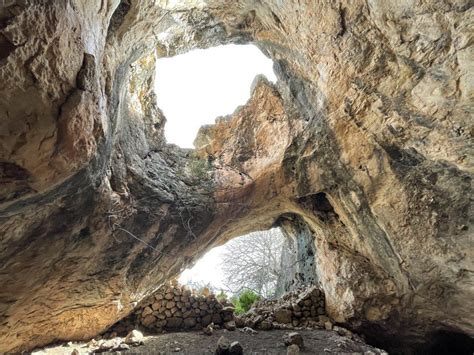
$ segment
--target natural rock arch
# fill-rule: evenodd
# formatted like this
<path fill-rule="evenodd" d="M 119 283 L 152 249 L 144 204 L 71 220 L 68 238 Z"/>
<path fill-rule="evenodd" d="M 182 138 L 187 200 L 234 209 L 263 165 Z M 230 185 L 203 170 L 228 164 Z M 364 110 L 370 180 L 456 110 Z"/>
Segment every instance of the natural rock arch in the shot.
<path fill-rule="evenodd" d="M 245 1 L 168 5 L 167 1 L 78 1 L 13 3 L 0 8 L 0 45 L 8 50 L 0 58 L 1 163 L 0 220 L 0 281 L 0 351 L 20 351 L 61 339 L 88 339 L 127 314 L 137 302 L 213 245 L 253 230 L 270 227 L 282 214 L 293 213 L 302 217 L 315 235 L 317 265 L 331 315 L 357 329 L 374 329 L 389 338 L 391 331 L 410 342 L 422 342 L 428 332 L 446 329 L 473 334 L 471 312 L 464 311 L 472 306 L 470 241 L 472 224 L 469 218 L 472 157 L 470 110 L 472 50 L 468 37 L 473 10 L 468 1 L 433 5 L 428 2 L 388 4 L 384 1 L 343 3 L 316 1 L 299 2 Z M 193 48 L 230 43 L 252 42 L 274 60 L 279 83 L 275 86 L 258 78 L 249 103 L 231 116 L 202 129 L 196 152 L 165 145 L 163 138 L 164 117 L 155 103 L 152 82 L 155 56 L 174 55 Z M 318 209 L 322 191 L 332 210 Z"/>

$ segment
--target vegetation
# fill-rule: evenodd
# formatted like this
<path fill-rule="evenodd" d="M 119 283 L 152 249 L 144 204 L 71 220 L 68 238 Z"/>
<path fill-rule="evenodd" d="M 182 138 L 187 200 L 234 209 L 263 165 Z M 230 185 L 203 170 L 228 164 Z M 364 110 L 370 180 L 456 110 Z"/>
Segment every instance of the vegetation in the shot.
<path fill-rule="evenodd" d="M 198 159 L 193 159 L 190 163 L 190 171 L 192 175 L 193 176 L 201 180 L 207 178 L 207 173 L 209 169 L 208 163 L 207 160 L 196 158 Z"/>
<path fill-rule="evenodd" d="M 229 292 L 233 294 L 242 294 L 244 290 L 250 289 L 255 293 L 262 297 L 271 297 L 275 294 L 277 282 L 279 277 L 282 272 L 281 267 L 281 256 L 284 239 L 284 237 L 279 228 L 275 228 L 270 230 L 252 233 L 232 240 L 225 245 L 221 266 L 225 277 L 225 285 Z"/>
<path fill-rule="evenodd" d="M 247 312 L 251 307 L 254 302 L 258 301 L 261 297 L 256 293 L 250 290 L 245 290 L 238 295 L 240 296 L 234 296 L 231 300 L 235 307 L 235 311 L 233 311 L 237 314 L 241 314 Z"/>

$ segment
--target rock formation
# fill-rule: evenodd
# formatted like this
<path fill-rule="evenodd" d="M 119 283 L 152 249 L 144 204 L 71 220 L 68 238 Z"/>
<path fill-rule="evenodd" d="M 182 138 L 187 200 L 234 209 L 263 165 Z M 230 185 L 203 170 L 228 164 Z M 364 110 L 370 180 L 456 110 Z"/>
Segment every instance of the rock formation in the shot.
<path fill-rule="evenodd" d="M 53 341 L 89 339 L 134 310 L 135 305 L 213 246 L 247 232 L 268 228 L 292 216 L 304 222 L 313 235 L 317 276 L 326 296 L 326 311 L 335 321 L 370 335 L 383 347 L 411 349 L 430 340 L 435 332 L 474 334 L 472 279 L 473 261 L 471 194 L 473 167 L 473 10 L 471 0 L 418 1 L 226 0 L 71 0 L 67 1 L 13 0 L 0 4 L 0 285 L 0 352 L 27 350 Z M 195 152 L 167 145 L 163 136 L 165 118 L 154 101 L 153 72 L 156 58 L 226 43 L 253 43 L 272 59 L 278 79 L 276 86 L 258 78 L 248 103 L 233 114 L 200 131 Z"/>

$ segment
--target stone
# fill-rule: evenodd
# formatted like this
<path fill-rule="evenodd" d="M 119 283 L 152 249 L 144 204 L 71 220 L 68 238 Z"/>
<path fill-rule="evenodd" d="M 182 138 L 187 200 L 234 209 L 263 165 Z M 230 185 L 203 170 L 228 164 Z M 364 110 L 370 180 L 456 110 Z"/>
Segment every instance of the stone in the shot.
<path fill-rule="evenodd" d="M 230 331 L 234 331 L 236 329 L 236 325 L 234 321 L 228 321 L 224 323 L 225 330 L 226 329 Z"/>
<path fill-rule="evenodd" d="M 141 320 L 141 323 L 144 325 L 142 326 L 148 327 L 152 326 L 156 321 L 157 320 L 153 315 L 149 315 L 145 317 Z"/>
<path fill-rule="evenodd" d="M 235 316 L 234 319 L 237 328 L 243 328 L 245 326 L 245 322 L 243 318 L 238 316 Z M 219 322 L 214 322 L 217 323 L 221 323 Z"/>
<path fill-rule="evenodd" d="M 122 344 L 122 339 L 120 338 L 113 338 L 115 339 L 101 340 L 99 341 L 98 345 L 100 350 L 102 351 L 111 350 L 115 350 L 121 348 Z"/>
<path fill-rule="evenodd" d="M 230 342 L 226 337 L 222 336 L 218 339 L 217 346 L 215 351 L 215 355 L 227 355 L 229 354 Z"/>
<path fill-rule="evenodd" d="M 267 319 L 260 322 L 259 327 L 259 329 L 264 330 L 271 330 L 273 327 L 273 322 Z"/>
<path fill-rule="evenodd" d="M 212 322 L 212 316 L 210 315 L 205 315 L 205 316 L 201 318 L 201 322 L 203 326 L 206 326 Z"/>
<path fill-rule="evenodd" d="M 206 297 L 210 295 L 210 291 L 208 287 L 204 287 L 201 292 L 202 294 L 202 295 L 206 296 Z"/>
<path fill-rule="evenodd" d="M 294 344 L 298 346 L 299 348 L 303 348 L 304 346 L 304 342 L 303 338 L 300 333 L 294 332 L 290 332 L 292 333 L 288 333 L 283 336 L 283 341 L 286 346 L 292 345 Z"/>
<path fill-rule="evenodd" d="M 213 334 L 214 330 L 214 324 L 212 323 L 203 328 L 203 333 L 209 336 Z"/>
<path fill-rule="evenodd" d="M 222 324 L 223 321 L 222 318 L 220 314 L 214 313 L 211 317 L 211 321 L 215 324 Z"/>
<path fill-rule="evenodd" d="M 184 326 L 187 328 L 192 328 L 197 324 L 195 319 L 193 318 L 188 318 L 184 319 Z"/>
<path fill-rule="evenodd" d="M 143 334 L 139 331 L 135 329 L 130 332 L 129 332 L 125 338 L 124 342 L 127 344 L 136 345 L 141 344 L 144 342 L 144 338 Z"/>
<path fill-rule="evenodd" d="M 142 317 L 145 317 L 153 313 L 153 309 L 151 307 L 148 307 L 144 308 L 141 314 Z"/>
<path fill-rule="evenodd" d="M 292 322 L 292 313 L 290 310 L 284 309 L 280 309 L 276 311 L 275 311 L 274 315 L 275 317 L 275 321 L 279 323 L 288 324 Z"/>
<path fill-rule="evenodd" d="M 173 317 L 166 319 L 166 327 L 169 328 L 178 328 L 182 325 L 183 321 L 181 318 Z"/>
<path fill-rule="evenodd" d="M 298 345 L 296 344 L 292 344 L 287 347 L 287 355 L 296 355 L 300 354 L 300 349 Z"/>
<path fill-rule="evenodd" d="M 250 335 L 254 335 L 258 333 L 258 332 L 253 329 L 249 327 L 245 327 L 241 329 L 240 328 L 240 332 L 245 333 Z"/>
<path fill-rule="evenodd" d="M 235 341 L 231 343 L 229 347 L 229 351 L 228 354 L 231 355 L 243 355 L 244 351 L 242 345 L 237 341 Z"/>

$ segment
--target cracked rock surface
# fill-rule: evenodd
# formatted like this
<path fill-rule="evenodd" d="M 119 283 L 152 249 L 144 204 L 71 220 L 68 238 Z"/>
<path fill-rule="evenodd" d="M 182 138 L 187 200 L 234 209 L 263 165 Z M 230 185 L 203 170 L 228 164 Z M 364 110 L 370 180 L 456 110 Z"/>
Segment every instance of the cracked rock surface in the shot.
<path fill-rule="evenodd" d="M 88 340 L 134 310 L 135 305 L 214 246 L 245 233 L 282 224 L 287 232 L 302 230 L 288 226 L 297 219 L 313 237 L 317 277 L 325 294 L 327 314 L 349 328 L 369 334 L 386 349 L 413 349 L 439 331 L 474 334 L 472 279 L 473 262 L 472 205 L 473 145 L 473 9 L 470 0 L 366 1 L 274 0 L 177 0 L 90 0 L 5 2 L 0 7 L 0 285 L 0 352 L 28 350 L 58 340 Z M 196 140 L 196 151 L 165 144 L 163 129 L 166 119 L 156 104 L 153 87 L 155 59 L 226 43 L 253 43 L 274 61 L 278 82 L 274 85 L 257 77 L 248 103 L 212 126 L 202 128 Z"/>

